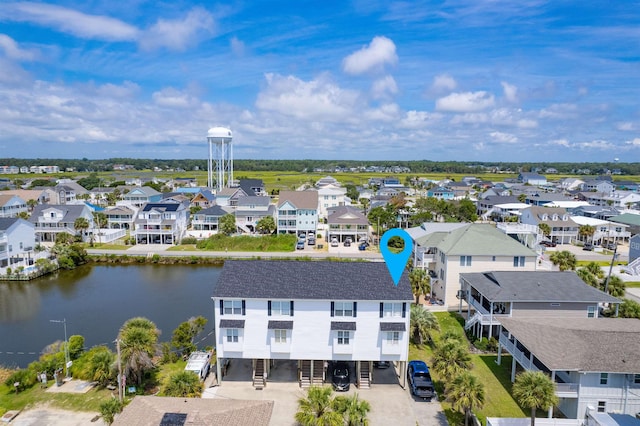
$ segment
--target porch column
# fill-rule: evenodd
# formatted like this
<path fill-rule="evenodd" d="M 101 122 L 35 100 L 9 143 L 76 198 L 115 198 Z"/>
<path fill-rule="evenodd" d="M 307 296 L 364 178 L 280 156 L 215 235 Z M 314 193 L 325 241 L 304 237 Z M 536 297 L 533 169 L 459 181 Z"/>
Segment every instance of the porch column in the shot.
<path fill-rule="evenodd" d="M 548 418 L 552 418 L 553 414 L 553 406 L 550 406 L 548 409 Z M 555 382 L 555 370 L 552 370 L 551 373 L 551 381 L 554 382 Z"/>
<path fill-rule="evenodd" d="M 513 357 L 512 355 L 512 360 L 511 377 L 511 381 L 512 383 L 515 381 L 516 367 L 517 362 L 514 355 Z"/>
<path fill-rule="evenodd" d="M 313 386 L 314 370 L 314 364 L 313 360 L 310 360 L 310 385 Z"/>
<path fill-rule="evenodd" d="M 360 375 L 361 365 L 361 361 L 356 361 L 356 374 L 357 382 L 356 384 L 359 389 L 360 386 L 360 380 L 361 376 Z"/>
<path fill-rule="evenodd" d="M 497 365 L 501 365 L 501 360 L 502 346 L 498 340 L 497 359 L 496 361 Z"/>
<path fill-rule="evenodd" d="M 221 367 L 223 360 L 222 358 L 218 358 L 216 364 L 216 379 L 219 387 L 221 385 L 222 379 L 222 374 Z"/>
<path fill-rule="evenodd" d="M 494 302 L 491 302 L 490 305 L 490 319 L 489 324 L 488 337 L 486 338 L 490 339 L 492 336 L 492 332 L 493 322 L 492 322 L 494 311 Z"/>

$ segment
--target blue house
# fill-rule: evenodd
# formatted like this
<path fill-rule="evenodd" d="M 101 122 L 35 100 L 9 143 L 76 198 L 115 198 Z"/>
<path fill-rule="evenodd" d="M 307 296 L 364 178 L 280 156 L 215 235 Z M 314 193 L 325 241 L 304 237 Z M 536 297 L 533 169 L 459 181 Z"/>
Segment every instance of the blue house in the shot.
<path fill-rule="evenodd" d="M 451 189 L 445 187 L 439 186 L 440 187 L 433 188 L 427 191 L 427 196 L 432 197 L 443 200 L 453 200 L 455 197 L 455 191 Z"/>
<path fill-rule="evenodd" d="M 546 185 L 547 181 L 546 177 L 537 173 L 525 172 L 521 172 L 518 177 L 518 181 L 522 183 L 536 186 L 541 185 Z"/>

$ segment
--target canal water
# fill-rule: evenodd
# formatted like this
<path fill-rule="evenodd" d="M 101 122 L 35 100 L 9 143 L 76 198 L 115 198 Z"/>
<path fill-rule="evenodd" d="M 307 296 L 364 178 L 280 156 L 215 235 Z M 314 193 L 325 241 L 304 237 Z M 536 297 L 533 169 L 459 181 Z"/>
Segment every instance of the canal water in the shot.
<path fill-rule="evenodd" d="M 38 358 L 41 352 L 48 344 L 64 339 L 64 323 L 50 322 L 66 320 L 67 335 L 83 335 L 86 347 L 105 344 L 114 350 L 114 342 L 120 328 L 126 320 L 138 316 L 149 318 L 161 330 L 160 341 L 170 341 L 173 330 L 181 323 L 195 316 L 204 316 L 208 321 L 205 330 L 196 340 L 204 339 L 198 347 L 213 346 L 213 312 L 212 293 L 221 271 L 220 267 L 197 265 L 167 265 L 145 264 L 141 265 L 103 265 L 83 266 L 71 271 L 63 271 L 28 282 L 0 282 L 0 365 L 12 367 L 26 367 L 28 363 Z"/>

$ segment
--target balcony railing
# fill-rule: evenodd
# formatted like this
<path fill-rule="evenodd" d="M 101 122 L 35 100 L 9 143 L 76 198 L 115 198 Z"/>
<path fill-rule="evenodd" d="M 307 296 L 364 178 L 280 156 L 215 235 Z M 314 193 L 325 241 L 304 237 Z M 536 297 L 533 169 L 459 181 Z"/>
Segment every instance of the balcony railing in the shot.
<path fill-rule="evenodd" d="M 518 361 L 519 364 L 524 368 L 528 370 L 535 371 L 542 371 L 537 367 L 536 367 L 531 359 L 524 354 L 521 350 L 517 348 L 515 343 L 509 340 L 505 334 L 501 333 L 500 336 L 499 341 L 503 348 L 504 348 L 512 355 L 514 360 Z"/>
<path fill-rule="evenodd" d="M 579 387 L 577 383 L 556 383 L 556 395 L 559 397 L 569 397 L 578 398 L 578 389 Z"/>

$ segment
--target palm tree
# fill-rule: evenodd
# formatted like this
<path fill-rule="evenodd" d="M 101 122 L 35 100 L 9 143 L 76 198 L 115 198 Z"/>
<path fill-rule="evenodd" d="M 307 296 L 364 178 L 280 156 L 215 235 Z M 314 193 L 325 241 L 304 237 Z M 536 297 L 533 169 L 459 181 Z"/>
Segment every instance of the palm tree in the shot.
<path fill-rule="evenodd" d="M 343 415 L 334 409 L 334 404 L 332 396 L 332 391 L 331 387 L 325 387 L 311 386 L 307 392 L 307 396 L 298 399 L 298 404 L 299 408 L 295 415 L 295 420 L 300 424 L 304 426 L 344 426 Z"/>
<path fill-rule="evenodd" d="M 89 229 L 89 223 L 87 219 L 83 217 L 78 217 L 74 222 L 74 227 L 78 233 L 78 234 L 83 235 L 86 230 Z"/>
<path fill-rule="evenodd" d="M 555 393 L 555 386 L 552 380 L 542 372 L 526 371 L 518 374 L 513 385 L 513 395 L 517 402 L 523 407 L 530 408 L 531 412 L 531 426 L 535 426 L 535 416 L 537 408 L 545 409 L 554 406 L 558 404 L 558 399 Z"/>
<path fill-rule="evenodd" d="M 104 402 L 100 405 L 99 410 L 104 422 L 108 425 L 111 425 L 114 421 L 115 415 L 121 412 L 123 408 L 123 404 L 116 398 L 111 399 Z"/>
<path fill-rule="evenodd" d="M 604 291 L 606 285 L 606 290 L 611 296 L 621 298 L 625 296 L 626 290 L 626 285 L 624 281 L 619 277 L 614 275 L 609 277 L 608 278 L 608 282 L 603 282 L 602 289 Z"/>
<path fill-rule="evenodd" d="M 579 277 L 587 284 L 593 287 L 598 288 L 600 287 L 600 282 L 597 277 L 590 272 L 586 267 L 585 267 L 578 269 L 576 272 Z"/>
<path fill-rule="evenodd" d="M 581 238 L 582 239 L 586 241 L 592 238 L 595 233 L 595 229 L 593 226 L 589 225 L 583 225 L 579 227 L 578 233 Z"/>
<path fill-rule="evenodd" d="M 125 375 L 134 380 L 140 385 L 146 371 L 154 367 L 152 359 L 156 352 L 156 346 L 159 334 L 160 333 L 153 322 L 145 318 L 139 317 L 128 320 L 122 327 L 118 337 L 120 339 L 122 349 L 121 354 Z"/>
<path fill-rule="evenodd" d="M 364 400 L 359 400 L 357 392 L 355 394 L 349 397 L 343 396 L 339 396 L 334 399 L 334 404 L 335 410 L 342 414 L 344 418 L 346 426 L 365 426 L 369 425 L 369 421 L 366 417 L 371 408 L 370 404 Z"/>
<path fill-rule="evenodd" d="M 421 305 L 412 304 L 410 310 L 410 334 L 416 343 L 421 344 L 426 340 L 431 340 L 431 330 L 439 330 L 439 324 L 436 317 L 432 312 L 425 309 Z"/>
<path fill-rule="evenodd" d="M 604 279 L 604 272 L 600 266 L 597 262 L 591 262 L 589 263 L 583 267 L 585 269 L 596 277 L 600 279 Z"/>
<path fill-rule="evenodd" d="M 200 380 L 197 374 L 190 371 L 183 370 L 173 374 L 169 378 L 163 392 L 166 396 L 181 397 L 200 397 L 204 388 L 204 384 Z"/>
<path fill-rule="evenodd" d="M 561 251 L 554 252 L 550 255 L 550 259 L 553 264 L 559 267 L 559 271 L 575 270 L 577 262 L 576 256 L 572 253 L 568 251 L 565 250 Z"/>
<path fill-rule="evenodd" d="M 485 392 L 484 385 L 470 371 L 464 371 L 453 379 L 447 391 L 447 397 L 451 402 L 453 408 L 459 411 L 464 411 L 465 417 L 465 426 L 469 425 L 468 424 L 469 415 L 474 408 L 481 408 L 485 400 Z"/>
<path fill-rule="evenodd" d="M 93 214 L 95 223 L 98 228 L 107 228 L 108 224 L 108 219 L 105 213 L 101 212 L 94 212 Z"/>
<path fill-rule="evenodd" d="M 105 387 L 113 376 L 112 366 L 116 356 L 106 347 L 93 348 L 97 350 L 91 355 L 88 368 L 91 370 L 91 380 L 96 382 Z"/>
<path fill-rule="evenodd" d="M 445 382 L 449 382 L 458 375 L 471 367 L 471 357 L 465 344 L 455 339 L 448 339 L 440 342 L 436 347 L 433 354 L 432 367 L 436 373 L 442 377 Z"/>
<path fill-rule="evenodd" d="M 430 277 L 424 269 L 418 268 L 414 268 L 409 274 L 409 280 L 411 284 L 413 294 L 415 295 L 415 303 L 418 304 L 419 302 L 419 297 L 422 295 L 426 296 L 430 291 Z"/>
<path fill-rule="evenodd" d="M 524 193 L 523 193 L 519 195 L 518 196 L 517 198 L 520 203 L 525 203 L 527 198 L 527 195 Z"/>
<path fill-rule="evenodd" d="M 550 238 L 551 230 L 550 226 L 546 223 L 540 223 L 538 226 L 538 227 L 544 236 L 548 238 L 549 236 Z"/>

